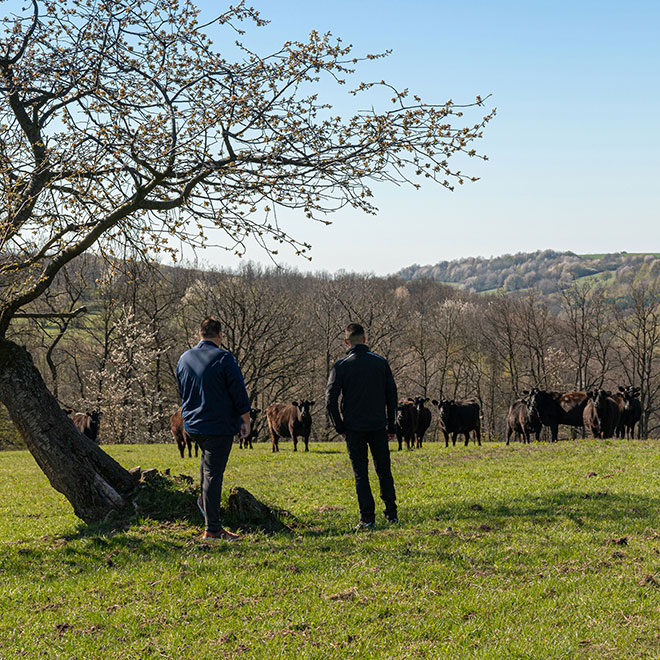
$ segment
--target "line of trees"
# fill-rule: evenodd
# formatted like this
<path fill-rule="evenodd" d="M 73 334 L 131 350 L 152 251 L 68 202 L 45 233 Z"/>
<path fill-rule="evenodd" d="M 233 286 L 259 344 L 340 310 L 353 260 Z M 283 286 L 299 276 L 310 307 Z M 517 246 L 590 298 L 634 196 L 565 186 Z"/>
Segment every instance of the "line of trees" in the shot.
<path fill-rule="evenodd" d="M 640 438 L 655 434 L 660 426 L 660 311 L 660 288 L 629 286 L 626 295 L 612 300 L 605 290 L 585 283 L 566 289 L 553 307 L 534 290 L 523 297 L 501 294 L 486 296 L 466 293 L 429 280 L 408 281 L 353 274 L 311 275 L 247 265 L 237 271 L 149 266 L 139 261 L 123 262 L 114 268 L 96 257 L 84 256 L 65 269 L 34 311 L 88 308 L 86 313 L 63 318 L 26 318 L 12 324 L 13 339 L 28 347 L 47 383 L 64 405 L 103 410 L 101 437 L 104 442 L 145 442 L 169 440 L 169 417 L 179 405 L 174 375 L 178 355 L 197 342 L 198 323 L 207 313 L 222 319 L 224 344 L 238 359 L 254 406 L 263 409 L 273 401 L 307 398 L 321 401 L 331 365 L 343 355 L 343 329 L 350 320 L 366 326 L 372 348 L 390 360 L 401 395 L 479 399 L 484 417 L 483 429 L 492 440 L 501 437 L 508 405 L 530 386 L 567 391 L 631 384 L 640 387 L 643 414 L 639 429 Z M 318 441 L 335 438 L 320 405 L 315 412 L 314 435 Z"/>

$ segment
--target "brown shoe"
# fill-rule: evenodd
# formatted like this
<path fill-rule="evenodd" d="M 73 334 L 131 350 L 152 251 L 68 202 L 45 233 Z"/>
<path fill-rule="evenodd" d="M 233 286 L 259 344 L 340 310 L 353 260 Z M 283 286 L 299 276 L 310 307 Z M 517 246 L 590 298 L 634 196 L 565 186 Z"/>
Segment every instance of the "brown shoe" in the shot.
<path fill-rule="evenodd" d="M 236 534 L 224 529 L 221 529 L 217 532 L 213 532 L 205 531 L 203 536 L 203 540 L 208 541 L 235 541 L 241 538 L 238 534 Z"/>

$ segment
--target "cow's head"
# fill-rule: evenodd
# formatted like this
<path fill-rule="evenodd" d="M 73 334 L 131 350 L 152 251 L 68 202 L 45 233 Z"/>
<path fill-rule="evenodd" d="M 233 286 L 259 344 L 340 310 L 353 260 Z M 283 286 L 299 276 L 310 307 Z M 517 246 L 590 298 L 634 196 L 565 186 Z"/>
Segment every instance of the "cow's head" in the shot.
<path fill-rule="evenodd" d="M 441 419 L 445 419 L 450 415 L 452 410 L 455 405 L 455 401 L 447 399 L 435 400 L 435 398 L 432 402 L 438 409 Z"/>
<path fill-rule="evenodd" d="M 261 411 L 261 409 L 255 408 L 251 408 L 250 411 L 250 418 L 252 422 L 254 422 Z"/>
<path fill-rule="evenodd" d="M 397 407 L 396 422 L 401 426 L 405 425 L 411 421 L 415 405 L 413 399 L 409 399 L 404 401 L 399 401 Z"/>
<path fill-rule="evenodd" d="M 305 400 L 301 400 L 300 402 L 294 401 L 293 403 L 299 410 L 301 420 L 311 419 L 311 413 L 310 409 L 315 403 L 315 401 Z"/>
<path fill-rule="evenodd" d="M 543 424 L 549 425 L 552 422 L 558 406 L 558 402 L 556 393 L 549 392 L 535 387 L 531 390 L 522 393 L 528 397 L 528 408 L 536 414 Z"/>
<path fill-rule="evenodd" d="M 603 389 L 599 389 L 592 393 L 593 397 L 594 405 L 600 416 L 603 412 L 604 414 L 607 408 L 607 401 L 611 396 L 611 392 Z"/>
<path fill-rule="evenodd" d="M 424 408 L 424 404 L 430 401 L 428 400 L 431 400 L 427 397 L 415 397 L 414 402 L 416 409 L 420 412 L 425 409 Z"/>
<path fill-rule="evenodd" d="M 641 406 L 641 402 L 639 401 L 639 397 L 641 393 L 641 387 L 636 387 L 630 386 L 627 391 L 625 397 L 626 405 L 629 409 L 636 402 L 638 406 Z"/>

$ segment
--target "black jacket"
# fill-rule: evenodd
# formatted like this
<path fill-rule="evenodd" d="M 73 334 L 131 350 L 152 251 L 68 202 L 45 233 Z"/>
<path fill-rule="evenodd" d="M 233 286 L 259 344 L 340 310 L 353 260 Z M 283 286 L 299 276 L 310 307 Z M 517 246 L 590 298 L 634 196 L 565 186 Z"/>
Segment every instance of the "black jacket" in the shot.
<path fill-rule="evenodd" d="M 330 373 L 326 390 L 326 405 L 329 416 L 336 431 L 341 434 L 347 431 L 375 431 L 386 429 L 388 433 L 396 433 L 395 421 L 397 402 L 397 388 L 389 364 L 386 359 L 371 352 L 365 344 L 359 344 L 348 351 L 347 357 L 335 363 Z M 340 392 L 342 396 L 340 415 L 339 400 Z"/>

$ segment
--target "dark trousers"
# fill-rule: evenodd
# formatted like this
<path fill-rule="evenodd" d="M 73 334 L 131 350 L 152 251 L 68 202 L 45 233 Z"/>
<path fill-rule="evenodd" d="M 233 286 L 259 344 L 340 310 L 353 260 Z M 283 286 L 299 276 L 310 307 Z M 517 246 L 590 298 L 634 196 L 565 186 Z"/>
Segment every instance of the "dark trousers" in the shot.
<path fill-rule="evenodd" d="M 346 431 L 346 443 L 354 474 L 361 522 L 375 522 L 375 504 L 369 481 L 368 468 L 368 450 L 370 450 L 374 463 L 380 486 L 380 496 L 385 505 L 385 514 L 387 518 L 397 518 L 396 496 L 391 469 L 390 455 L 387 434 L 385 430 L 367 432 L 351 431 Z"/>
<path fill-rule="evenodd" d="M 200 473 L 201 494 L 202 502 L 205 513 L 206 531 L 211 532 L 219 532 L 222 528 L 220 516 L 221 493 L 224 473 L 233 443 L 233 435 L 196 435 L 190 434 L 191 438 L 198 444 L 201 450 Z"/>

